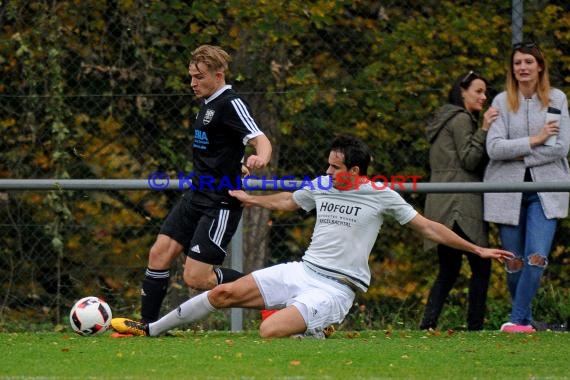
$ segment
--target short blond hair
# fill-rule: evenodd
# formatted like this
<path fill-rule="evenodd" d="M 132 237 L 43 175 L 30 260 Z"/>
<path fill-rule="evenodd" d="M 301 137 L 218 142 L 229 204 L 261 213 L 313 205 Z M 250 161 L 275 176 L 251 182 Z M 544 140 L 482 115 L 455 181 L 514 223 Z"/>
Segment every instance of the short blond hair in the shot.
<path fill-rule="evenodd" d="M 201 45 L 192 52 L 190 61 L 190 65 L 197 65 L 200 63 L 204 64 L 210 71 L 220 71 L 224 72 L 228 70 L 229 64 L 231 60 L 230 55 L 220 47 L 211 45 Z"/>

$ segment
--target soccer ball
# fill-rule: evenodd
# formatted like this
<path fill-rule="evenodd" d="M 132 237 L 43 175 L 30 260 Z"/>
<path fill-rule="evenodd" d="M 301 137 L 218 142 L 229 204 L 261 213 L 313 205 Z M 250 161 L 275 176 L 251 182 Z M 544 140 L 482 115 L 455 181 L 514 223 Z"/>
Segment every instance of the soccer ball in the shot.
<path fill-rule="evenodd" d="M 69 318 L 72 329 L 78 334 L 84 336 L 91 336 L 101 334 L 108 329 L 112 318 L 112 313 L 108 304 L 100 298 L 93 296 L 88 296 L 77 301 L 71 309 Z"/>

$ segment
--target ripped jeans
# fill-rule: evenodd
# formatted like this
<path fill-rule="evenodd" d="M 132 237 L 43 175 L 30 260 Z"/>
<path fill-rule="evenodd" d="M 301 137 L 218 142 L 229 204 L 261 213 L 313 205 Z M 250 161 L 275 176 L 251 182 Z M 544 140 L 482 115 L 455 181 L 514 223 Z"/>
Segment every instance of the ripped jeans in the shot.
<path fill-rule="evenodd" d="M 529 325 L 533 321 L 531 307 L 532 301 L 538 290 L 544 270 L 548 263 L 548 259 L 557 225 L 557 219 L 547 219 L 544 214 L 539 197 L 537 193 L 523 193 L 519 222 L 518 226 L 499 224 L 500 237 L 503 249 L 513 252 L 516 257 L 505 264 L 507 272 L 507 283 L 512 301 L 512 307 L 510 321 L 517 324 Z"/>

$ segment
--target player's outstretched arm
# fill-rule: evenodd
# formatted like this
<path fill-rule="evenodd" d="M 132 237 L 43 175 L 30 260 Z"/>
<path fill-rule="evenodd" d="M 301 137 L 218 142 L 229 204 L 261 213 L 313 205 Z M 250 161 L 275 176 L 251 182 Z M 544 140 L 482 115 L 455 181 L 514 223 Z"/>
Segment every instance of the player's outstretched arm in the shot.
<path fill-rule="evenodd" d="M 484 248 L 474 244 L 464 239 L 442 224 L 426 218 L 419 214 L 418 213 L 409 223 L 410 227 L 421 234 L 425 238 L 429 239 L 437 243 L 449 246 L 457 249 L 474 253 L 483 258 L 493 258 L 500 261 L 512 259 L 515 256 L 510 252 L 504 250 L 491 248 Z"/>
<path fill-rule="evenodd" d="M 255 148 L 256 154 L 248 157 L 246 162 L 246 166 L 250 169 L 260 169 L 265 167 L 269 162 L 271 158 L 272 151 L 272 147 L 270 142 L 268 138 L 263 134 L 248 141 L 248 144 L 252 145 Z"/>
<path fill-rule="evenodd" d="M 257 206 L 272 210 L 287 211 L 292 211 L 297 210 L 300 206 L 294 201 L 292 192 L 281 192 L 269 195 L 251 195 L 241 190 L 232 190 L 228 193 L 239 200 L 245 206 Z"/>

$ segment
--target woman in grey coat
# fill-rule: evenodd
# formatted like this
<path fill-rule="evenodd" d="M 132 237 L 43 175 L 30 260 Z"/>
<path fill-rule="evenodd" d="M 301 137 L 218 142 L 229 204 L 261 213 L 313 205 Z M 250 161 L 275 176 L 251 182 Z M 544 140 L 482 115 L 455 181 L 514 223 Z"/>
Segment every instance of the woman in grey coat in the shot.
<path fill-rule="evenodd" d="M 428 138 L 431 145 L 429 155 L 431 171 L 431 182 L 480 182 L 488 159 L 485 149 L 485 140 L 490 123 L 498 116 L 497 111 L 491 108 L 484 114 L 482 126 L 478 125 L 478 117 L 486 101 L 487 85 L 485 80 L 475 72 L 471 71 L 457 79 L 449 93 L 448 102 L 437 111 L 427 130 Z M 439 268 L 438 277 L 431 288 L 420 329 L 435 329 L 444 304 L 460 273 L 463 255 L 467 257 L 471 271 L 467 325 L 468 330 L 482 330 L 484 322 L 488 286 L 491 270 L 491 261 L 472 254 L 442 245 L 437 245 Z M 464 238 L 481 246 L 488 246 L 488 232 L 487 225 L 483 220 L 482 194 L 478 193 L 457 193 L 453 194 L 427 194 L 425 212 L 427 217 L 446 225 Z M 426 249 L 433 248 L 436 244 L 430 241 L 424 241 Z"/>
<path fill-rule="evenodd" d="M 506 83 L 506 90 L 494 99 L 493 106 L 499 110 L 500 116 L 493 124 L 486 143 L 490 161 L 485 173 L 484 181 L 497 183 L 566 181 L 570 179 L 567 157 L 570 143 L 570 122 L 566 95 L 561 91 L 550 87 L 547 64 L 540 48 L 534 43 L 523 43 L 515 45 L 511 54 Z M 521 193 L 485 193 L 484 198 L 484 216 L 486 221 L 498 223 L 502 247 L 514 253 L 516 258 L 506 263 L 507 281 L 512 303 L 510 321 L 502 325 L 501 332 L 534 332 L 531 303 L 539 287 L 542 275 L 546 267 L 557 225 L 557 219 L 567 217 L 569 198 L 568 193 L 550 192 L 525 192 Z M 559 121 L 549 122 L 547 112 L 550 107 L 557 109 Z"/>

